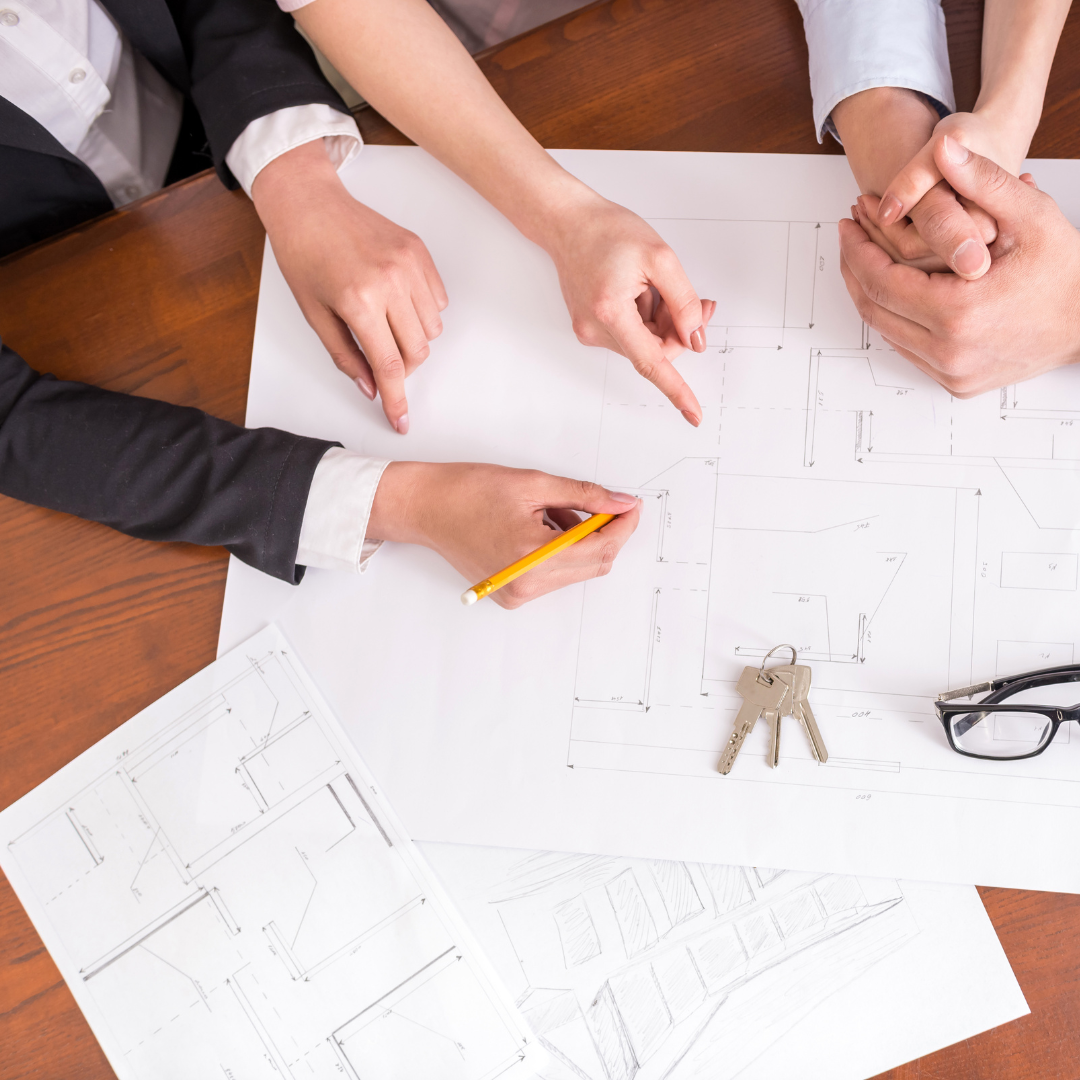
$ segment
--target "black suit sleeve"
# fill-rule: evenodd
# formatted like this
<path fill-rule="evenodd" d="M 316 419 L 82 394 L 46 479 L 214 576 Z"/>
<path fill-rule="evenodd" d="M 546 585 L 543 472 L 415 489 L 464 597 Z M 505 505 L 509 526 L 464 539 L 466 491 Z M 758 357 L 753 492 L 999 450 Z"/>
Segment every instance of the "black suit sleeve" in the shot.
<path fill-rule="evenodd" d="M 0 493 L 30 503 L 94 520 L 138 538 L 223 546 L 245 562 L 275 577 L 297 584 L 304 572 L 295 561 L 310 484 L 317 464 L 332 443 L 293 435 L 273 428 L 245 429 L 190 408 L 122 394 L 34 372 L 17 354 L 0 342 Z"/>
<path fill-rule="evenodd" d="M 320 102 L 347 114 L 346 105 L 322 75 L 312 51 L 296 29 L 292 19 L 267 0 L 167 0 L 179 30 L 191 74 L 191 94 L 207 132 L 214 163 L 221 178 L 230 188 L 237 185 L 223 161 L 234 141 L 252 120 L 287 107 Z"/>

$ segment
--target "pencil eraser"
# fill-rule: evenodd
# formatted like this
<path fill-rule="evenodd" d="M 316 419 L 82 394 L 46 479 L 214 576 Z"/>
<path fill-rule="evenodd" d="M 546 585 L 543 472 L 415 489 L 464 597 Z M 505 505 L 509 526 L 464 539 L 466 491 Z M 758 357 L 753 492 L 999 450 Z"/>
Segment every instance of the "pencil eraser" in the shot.
<path fill-rule="evenodd" d="M 461 600 L 462 604 L 469 606 L 476 603 L 479 598 L 473 589 L 470 589 L 461 595 Z"/>

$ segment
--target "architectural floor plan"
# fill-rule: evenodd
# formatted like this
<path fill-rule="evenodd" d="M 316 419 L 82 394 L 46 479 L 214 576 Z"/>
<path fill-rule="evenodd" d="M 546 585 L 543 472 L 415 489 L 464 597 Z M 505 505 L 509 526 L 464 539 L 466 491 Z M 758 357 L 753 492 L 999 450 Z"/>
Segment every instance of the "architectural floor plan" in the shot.
<path fill-rule="evenodd" d="M 763 303 L 716 313 L 709 358 L 694 361 L 692 380 L 706 419 L 673 450 L 668 440 L 632 438 L 658 404 L 619 357 L 609 356 L 595 475 L 643 496 L 643 523 L 616 575 L 585 585 L 568 761 L 576 766 L 708 774 L 730 729 L 716 714 L 732 717 L 738 706 L 733 684 L 742 665 L 759 661 L 775 643 L 790 642 L 814 669 L 814 708 L 829 721 L 830 767 L 898 775 L 903 764 L 972 771 L 960 758 L 921 755 L 917 744 L 944 742 L 927 704 L 940 691 L 1000 675 L 1073 662 L 1080 625 L 1077 565 L 1080 548 L 1080 373 L 1069 368 L 970 402 L 956 401 L 867 330 L 828 272 L 838 246 L 835 223 L 710 222 L 694 224 L 715 251 L 751 248 L 758 253 L 748 294 Z M 1068 751 L 1071 733 L 1064 729 L 1047 756 L 1021 770 L 1028 776 L 1071 781 L 1077 764 Z M 652 222 L 677 247 L 690 247 L 683 222 Z M 799 740 L 796 752 L 809 762 L 810 750 Z"/>
<path fill-rule="evenodd" d="M 642 521 L 609 575 L 507 614 L 490 603 L 459 611 L 460 578 L 428 550 L 386 545 L 361 580 L 315 574 L 294 592 L 232 566 L 221 639 L 227 646 L 274 618 L 287 630 L 418 839 L 750 864 L 1080 891 L 1080 869 L 1056 854 L 1080 819 L 1080 737 L 1065 728 L 1044 755 L 1027 762 L 981 762 L 952 753 L 932 709 L 936 695 L 951 688 L 1080 658 L 1080 368 L 1071 366 L 972 400 L 955 399 L 863 326 L 839 275 L 837 221 L 847 213 L 854 187 L 845 161 L 795 156 L 562 152 L 559 160 L 600 191 L 643 215 L 671 245 L 701 295 L 717 299 L 706 351 L 676 361 L 704 408 L 701 426 L 693 429 L 624 358 L 576 342 L 551 263 L 422 152 L 387 148 L 347 173 L 358 195 L 424 237 L 451 291 L 445 332 L 410 385 L 410 458 L 491 461 L 591 479 L 642 495 Z M 347 395 L 267 252 L 257 324 L 248 422 L 311 432 L 383 457 L 404 452 L 375 410 Z M 759 724 L 726 778 L 715 771 L 738 705 L 737 676 L 779 643 L 791 643 L 814 672 L 810 697 L 830 758 L 820 766 L 794 724 L 777 769 L 765 765 L 766 725 Z M 1033 163 L 1032 170 L 1078 221 L 1076 163 Z"/>
<path fill-rule="evenodd" d="M 531 1040 L 458 922 L 277 631 L 270 628 L 130 721 L 0 816 L 0 860 L 122 1080 L 199 1080 L 224 1076 L 235 1080 L 366 1080 L 371 1076 L 478 1080 L 527 1074 Z"/>

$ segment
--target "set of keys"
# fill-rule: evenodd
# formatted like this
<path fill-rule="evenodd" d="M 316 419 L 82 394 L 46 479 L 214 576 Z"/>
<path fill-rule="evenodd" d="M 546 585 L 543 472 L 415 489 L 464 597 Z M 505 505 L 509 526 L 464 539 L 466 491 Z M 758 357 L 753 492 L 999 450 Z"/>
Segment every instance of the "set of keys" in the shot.
<path fill-rule="evenodd" d="M 775 768 L 779 762 L 781 722 L 784 716 L 791 715 L 800 721 L 809 739 L 815 759 L 823 764 L 829 757 L 807 698 L 811 680 L 811 672 L 809 666 L 797 664 L 797 652 L 793 646 L 781 645 L 770 651 L 763 660 L 760 668 L 746 667 L 738 680 L 737 689 L 744 701 L 737 715 L 733 732 L 718 765 L 719 774 L 728 775 L 742 746 L 760 717 L 764 715 L 771 726 L 772 737 L 769 764 Z M 765 662 L 780 649 L 791 649 L 792 663 L 765 669 Z"/>

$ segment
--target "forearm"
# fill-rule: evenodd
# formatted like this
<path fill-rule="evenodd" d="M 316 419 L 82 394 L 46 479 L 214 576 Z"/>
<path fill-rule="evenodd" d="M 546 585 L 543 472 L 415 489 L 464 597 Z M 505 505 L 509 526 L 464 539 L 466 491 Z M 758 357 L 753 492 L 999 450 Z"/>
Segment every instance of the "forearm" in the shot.
<path fill-rule="evenodd" d="M 982 52 L 982 87 L 974 111 L 987 114 L 1001 130 L 1006 131 L 1018 154 L 1017 162 L 1005 165 L 1011 169 L 1025 156 L 1041 116 L 1047 80 L 1071 0 L 987 0 L 985 7 Z"/>
<path fill-rule="evenodd" d="M 329 444 L 271 429 L 247 430 L 196 410 L 39 375 L 11 350 L 0 344 L 0 494 L 95 521 L 143 539 L 225 546 L 244 561 L 283 580 L 298 581 L 295 558 L 310 479 Z"/>
<path fill-rule="evenodd" d="M 380 113 L 474 188 L 514 223 L 524 235 L 549 249 L 557 241 L 556 230 L 563 211 L 597 196 L 553 161 L 504 104 L 450 30 L 424 0 L 316 0 L 296 12 L 297 21 L 341 73 Z"/>

